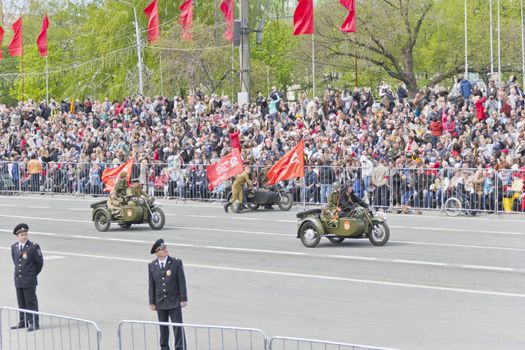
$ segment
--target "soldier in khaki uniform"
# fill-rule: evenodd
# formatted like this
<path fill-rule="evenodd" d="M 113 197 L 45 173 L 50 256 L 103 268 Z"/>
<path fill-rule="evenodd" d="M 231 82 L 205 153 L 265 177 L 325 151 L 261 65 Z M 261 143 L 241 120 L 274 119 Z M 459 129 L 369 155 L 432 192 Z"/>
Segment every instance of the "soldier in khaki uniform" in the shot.
<path fill-rule="evenodd" d="M 127 200 L 127 186 L 128 188 L 127 179 L 127 172 L 124 171 L 119 174 L 119 178 L 114 188 L 109 197 L 108 202 L 108 207 L 116 218 L 121 216 L 121 207 L 126 204 Z"/>
<path fill-rule="evenodd" d="M 127 196 L 128 200 L 127 204 L 131 206 L 137 206 L 137 202 L 133 199 L 137 198 L 141 198 L 147 201 L 150 205 L 155 201 L 154 197 L 148 195 L 143 189 L 140 183 L 136 182 L 134 182 L 131 186 L 131 187 L 127 189 Z"/>
<path fill-rule="evenodd" d="M 245 166 L 245 171 L 238 176 L 235 180 L 232 186 L 232 195 L 230 201 L 225 204 L 224 207 L 225 212 L 228 213 L 228 208 L 237 201 L 241 204 L 241 210 L 242 212 L 243 198 L 243 191 L 245 184 L 250 188 L 254 187 L 250 178 L 250 174 L 251 170 L 249 166 Z"/>
<path fill-rule="evenodd" d="M 328 202 L 327 206 L 323 210 L 321 215 L 323 220 L 327 222 L 329 226 L 336 226 L 339 218 L 339 213 L 341 209 L 339 206 L 341 197 L 341 184 L 337 182 L 332 185 L 333 190 L 328 197 Z"/>

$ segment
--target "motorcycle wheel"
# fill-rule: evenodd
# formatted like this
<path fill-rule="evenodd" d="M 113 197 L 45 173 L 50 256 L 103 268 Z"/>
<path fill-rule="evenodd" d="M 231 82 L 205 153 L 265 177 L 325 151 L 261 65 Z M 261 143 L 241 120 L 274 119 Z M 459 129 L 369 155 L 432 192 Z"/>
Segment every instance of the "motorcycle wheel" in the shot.
<path fill-rule="evenodd" d="M 318 245 L 320 241 L 321 237 L 321 236 L 316 227 L 312 222 L 306 222 L 302 224 L 299 230 L 299 237 L 303 245 L 307 247 L 312 248 Z"/>
<path fill-rule="evenodd" d="M 293 198 L 291 194 L 289 193 L 279 193 L 277 199 L 277 204 L 282 211 L 289 211 L 291 208 L 293 204 Z"/>
<path fill-rule="evenodd" d="M 97 230 L 101 232 L 105 232 L 109 230 L 111 223 L 111 222 L 110 218 L 106 212 L 101 210 L 96 213 L 94 219 L 94 223 Z"/>
<path fill-rule="evenodd" d="M 384 222 L 373 222 L 368 235 L 371 243 L 376 246 L 383 246 L 387 243 L 389 239 L 390 231 L 388 225 Z"/>
<path fill-rule="evenodd" d="M 133 225 L 130 223 L 119 223 L 119 226 L 124 229 L 127 229 L 131 227 Z"/>
<path fill-rule="evenodd" d="M 260 206 L 259 204 L 253 203 L 247 203 L 248 208 L 254 211 L 257 210 Z"/>
<path fill-rule="evenodd" d="M 150 226 L 153 230 L 161 230 L 163 227 L 165 223 L 165 217 L 164 213 L 161 208 L 156 207 L 152 209 L 151 210 L 151 215 L 149 219 L 148 218 L 148 222 Z"/>
<path fill-rule="evenodd" d="M 327 237 L 329 241 L 335 244 L 339 244 L 343 242 L 345 239 L 345 237 L 337 236 L 333 237 Z"/>

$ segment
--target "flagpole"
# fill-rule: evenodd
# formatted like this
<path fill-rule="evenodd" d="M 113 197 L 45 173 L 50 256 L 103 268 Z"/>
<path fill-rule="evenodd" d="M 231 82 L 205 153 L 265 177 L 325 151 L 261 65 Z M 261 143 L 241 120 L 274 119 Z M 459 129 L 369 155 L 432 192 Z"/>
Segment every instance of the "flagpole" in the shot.
<path fill-rule="evenodd" d="M 48 105 L 49 101 L 49 89 L 48 72 L 48 58 L 47 53 L 45 57 L 46 63 L 46 96 L 46 102 Z"/>
<path fill-rule="evenodd" d="M 524 21 L 524 17 L 523 0 L 520 0 L 521 14 L 521 34 L 522 54 L 522 85 L 525 81 L 525 36 Z M 523 84 L 522 87 L 523 89 Z"/>
<path fill-rule="evenodd" d="M 498 39 L 498 80 L 501 81 L 501 38 L 500 34 L 501 30 L 500 25 L 500 0 L 498 0 L 497 3 L 497 17 L 498 15 L 497 21 L 498 31 L 497 29 Z"/>
<path fill-rule="evenodd" d="M 490 29 L 490 57 L 491 75 L 495 74 L 494 73 L 494 64 L 493 45 L 493 13 L 492 6 L 493 0 L 490 0 L 489 5 L 490 17 L 489 15 Z"/>
<path fill-rule="evenodd" d="M 464 42 L 465 50 L 465 58 L 464 56 L 465 61 L 464 66 L 465 64 L 465 79 L 468 79 L 468 18 L 467 11 L 468 9 L 467 4 L 467 0 L 465 0 L 464 3 L 464 38 L 465 44 Z"/>
<path fill-rule="evenodd" d="M 311 34 L 312 54 L 312 85 L 313 83 L 312 90 L 312 99 L 315 99 L 316 90 L 315 73 L 315 40 L 314 33 Z"/>
<path fill-rule="evenodd" d="M 163 84 L 163 78 L 162 61 L 162 50 L 160 50 L 159 53 L 159 61 L 160 79 L 160 92 L 162 97 L 164 97 Z"/>

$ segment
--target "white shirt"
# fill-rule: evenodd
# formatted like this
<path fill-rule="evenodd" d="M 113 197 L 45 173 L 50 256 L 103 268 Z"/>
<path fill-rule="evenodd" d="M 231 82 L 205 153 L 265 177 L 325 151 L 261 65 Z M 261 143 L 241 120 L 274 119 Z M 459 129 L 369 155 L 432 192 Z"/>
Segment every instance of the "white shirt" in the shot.
<path fill-rule="evenodd" d="M 23 247 L 24 249 L 25 243 L 20 243 L 18 244 L 19 246 L 19 251 L 22 251 Z"/>
<path fill-rule="evenodd" d="M 167 257 L 163 260 L 158 259 L 159 265 L 162 269 L 163 268 L 166 266 L 167 261 Z"/>

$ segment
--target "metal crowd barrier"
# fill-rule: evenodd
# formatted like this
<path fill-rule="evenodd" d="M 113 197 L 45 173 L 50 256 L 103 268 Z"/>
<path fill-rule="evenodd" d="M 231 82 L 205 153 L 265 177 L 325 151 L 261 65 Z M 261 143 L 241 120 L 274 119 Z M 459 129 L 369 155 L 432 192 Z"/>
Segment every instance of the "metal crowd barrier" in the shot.
<path fill-rule="evenodd" d="M 0 350 L 52 350 L 56 349 L 101 350 L 101 332 L 97 324 L 91 321 L 70 317 L 7 307 L 0 307 Z M 37 331 L 29 332 L 24 328 L 20 329 L 10 329 L 10 327 L 20 323 L 20 316 L 21 312 L 32 325 L 38 318 L 39 328 Z"/>
<path fill-rule="evenodd" d="M 367 345 L 361 345 L 345 343 L 331 342 L 318 340 L 286 337 L 272 337 L 269 341 L 269 350 L 318 350 L 395 350 L 395 349 L 380 347 L 375 347 Z"/>
<path fill-rule="evenodd" d="M 182 342 L 183 350 L 197 350 L 201 349 L 212 350 L 267 350 L 267 338 L 262 331 L 256 329 L 201 325 L 169 323 L 126 320 L 119 323 L 118 332 L 119 350 L 136 350 L 159 349 L 160 326 L 166 326 L 170 328 L 170 348 L 175 350 L 175 345 L 174 328 L 180 327 L 184 336 L 185 341 Z"/>
<path fill-rule="evenodd" d="M 498 172 L 481 169 L 452 168 L 438 169 L 425 167 L 413 168 L 399 168 L 375 167 L 371 176 L 364 176 L 361 168 L 348 166 L 318 166 L 306 165 L 304 178 L 290 180 L 280 184 L 281 188 L 292 193 L 294 203 L 305 206 L 326 204 L 333 182 L 353 183 L 355 193 L 369 203 L 388 210 L 405 207 L 417 210 L 430 210 L 445 211 L 447 202 L 449 206 L 457 205 L 459 214 L 490 213 L 525 213 L 525 193 L 524 189 L 525 171 L 502 170 Z M 106 196 L 101 178 L 104 169 L 115 166 L 111 164 L 73 163 L 44 163 L 41 174 L 28 174 L 26 162 L 0 162 L 0 194 L 34 193 Z M 173 162 L 169 163 L 134 164 L 131 178 L 138 179 L 148 193 L 153 196 L 168 199 L 208 201 L 223 201 L 227 199 L 231 188 L 231 180 L 213 188 L 209 186 L 206 174 L 206 165 L 183 165 Z M 264 168 L 252 165 L 253 180 L 259 185 L 264 181 Z"/>

